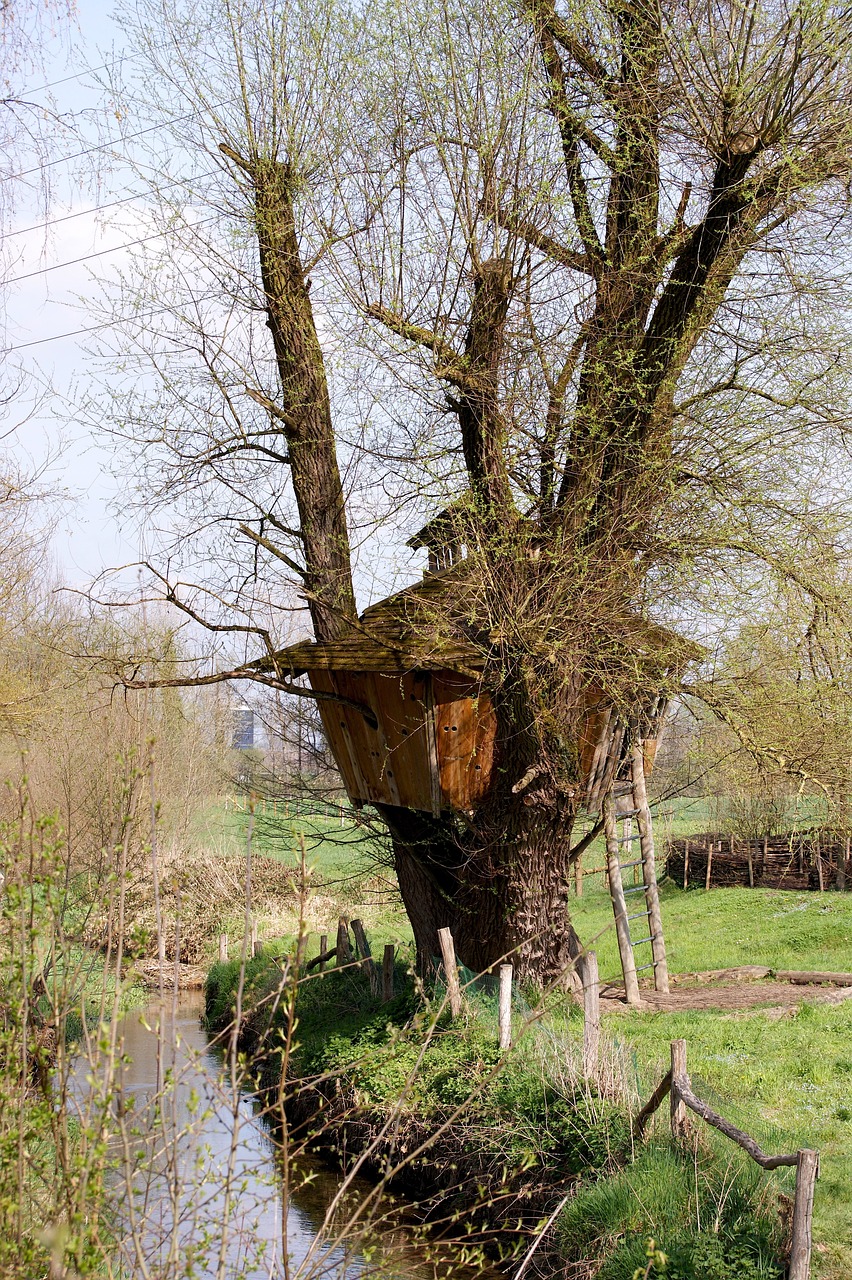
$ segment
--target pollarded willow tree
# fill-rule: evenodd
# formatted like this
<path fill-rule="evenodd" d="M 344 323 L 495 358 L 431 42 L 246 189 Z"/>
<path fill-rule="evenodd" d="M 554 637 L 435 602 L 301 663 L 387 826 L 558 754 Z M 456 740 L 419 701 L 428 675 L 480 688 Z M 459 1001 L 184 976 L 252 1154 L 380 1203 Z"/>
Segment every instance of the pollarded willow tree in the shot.
<path fill-rule="evenodd" d="M 449 923 L 467 962 L 482 967 L 513 950 L 525 975 L 543 982 L 565 970 L 572 944 L 566 889 L 578 800 L 576 739 L 585 688 L 599 686 L 625 717 L 658 685 L 673 656 L 651 628 L 635 643 L 636 617 L 687 618 L 698 598 L 757 591 L 767 572 L 805 580 L 836 532 L 837 495 L 825 481 L 832 450 L 842 446 L 844 260 L 835 242 L 846 207 L 852 147 L 848 92 L 852 38 L 844 8 L 827 0 L 624 2 L 473 4 L 436 0 L 345 9 L 332 3 L 267 7 L 226 0 L 188 7 L 152 0 L 144 18 L 129 17 L 144 75 L 126 110 L 160 121 L 154 187 L 169 253 L 123 281 L 133 353 L 160 376 L 159 390 L 116 390 L 116 428 L 142 459 L 145 501 L 173 501 L 179 491 L 193 529 L 216 527 L 222 583 L 185 588 L 161 571 L 172 603 L 259 646 L 214 679 L 238 676 L 292 689 L 275 656 L 300 598 L 319 642 L 359 634 L 351 536 L 438 496 L 468 556 L 420 622 L 422 644 L 456 638 L 476 647 L 497 718 L 496 766 L 486 799 L 474 813 L 433 815 L 383 805 L 404 895 L 422 954 L 434 952 L 434 929 Z"/>

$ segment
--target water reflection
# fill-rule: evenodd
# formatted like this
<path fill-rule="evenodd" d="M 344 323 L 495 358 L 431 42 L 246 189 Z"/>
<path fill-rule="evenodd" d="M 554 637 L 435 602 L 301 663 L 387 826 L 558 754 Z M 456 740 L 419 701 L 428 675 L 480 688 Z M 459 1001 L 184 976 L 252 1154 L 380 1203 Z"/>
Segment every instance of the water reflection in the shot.
<path fill-rule="evenodd" d="M 369 1190 L 369 1183 L 356 1183 L 330 1222 L 329 1210 L 340 1187 L 340 1176 L 312 1160 L 299 1160 L 297 1185 L 288 1196 L 286 1225 L 281 1171 L 271 1134 L 258 1114 L 252 1096 L 232 1088 L 222 1055 L 210 1045 L 200 1023 L 201 997 L 184 995 L 175 1007 L 153 1005 L 124 1017 L 117 1029 L 125 1060 L 110 1105 L 113 1112 L 111 1150 L 115 1163 L 110 1182 L 116 1200 L 114 1225 L 122 1274 L 156 1277 L 220 1277 L 225 1280 L 311 1280 L 315 1277 L 351 1278 L 379 1273 L 395 1280 L 471 1280 L 482 1272 L 461 1264 L 448 1250 L 434 1258 L 397 1213 L 385 1218 L 369 1248 L 362 1239 L 341 1240 L 340 1231 L 357 1199 Z M 81 1063 L 71 1084 L 70 1101 L 83 1116 L 98 1088 L 90 1070 Z"/>

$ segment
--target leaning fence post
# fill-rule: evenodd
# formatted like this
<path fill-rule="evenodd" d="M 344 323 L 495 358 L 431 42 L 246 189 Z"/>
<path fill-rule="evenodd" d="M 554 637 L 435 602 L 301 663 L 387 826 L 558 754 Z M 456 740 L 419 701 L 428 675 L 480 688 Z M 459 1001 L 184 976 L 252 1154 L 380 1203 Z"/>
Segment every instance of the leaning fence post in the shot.
<path fill-rule="evenodd" d="M 218 937 L 218 955 L 219 963 L 227 963 L 228 957 L 228 937 L 227 933 L 220 933 Z"/>
<path fill-rule="evenodd" d="M 394 998 L 394 976 L 395 948 L 393 944 L 386 944 L 384 947 L 382 969 L 382 994 L 383 1002 L 387 1003 Z"/>
<path fill-rule="evenodd" d="M 319 956 L 318 969 L 321 974 L 324 970 L 325 966 L 325 961 L 323 958 L 328 948 L 328 938 L 326 934 L 321 934 L 319 941 Z"/>
<path fill-rule="evenodd" d="M 583 1071 L 585 1079 L 594 1079 L 597 1074 L 599 1062 L 600 1032 L 600 997 L 599 972 L 596 952 L 587 952 L 582 961 L 582 973 L 584 1004 Z"/>
<path fill-rule="evenodd" d="M 685 1077 L 687 1064 L 686 1055 L 686 1040 L 680 1039 L 671 1042 L 671 1082 L 670 1101 L 671 1127 L 672 1135 L 675 1140 L 683 1140 L 687 1134 L 687 1109 L 681 1098 L 678 1086 L 679 1080 Z"/>
<path fill-rule="evenodd" d="M 504 1050 L 511 1047 L 512 1038 L 511 1017 L 511 1005 L 513 970 L 512 964 L 507 963 L 499 965 L 499 1047 Z"/>
<path fill-rule="evenodd" d="M 256 919 L 252 919 L 250 937 L 250 952 L 251 956 L 255 956 L 259 954 L 261 947 L 259 939 L 259 934 L 258 923 Z"/>
<path fill-rule="evenodd" d="M 378 977 L 370 946 L 360 919 L 353 919 L 351 923 L 356 942 L 357 948 L 362 958 L 362 968 L 366 970 L 369 978 L 371 993 L 377 994 L 378 988 Z"/>
<path fill-rule="evenodd" d="M 449 928 L 438 929 L 438 939 L 441 950 L 452 1018 L 458 1017 L 461 1011 L 461 996 L 453 937 Z"/>
<path fill-rule="evenodd" d="M 798 1154 L 791 1245 L 788 1276 L 790 1280 L 809 1280 L 812 1243 L 812 1221 L 814 1189 L 819 1170 L 819 1158 L 817 1150 L 799 1149 Z"/>
<path fill-rule="evenodd" d="M 340 967 L 351 962 L 352 958 L 352 953 L 348 927 L 345 917 L 340 917 L 338 924 L 336 950 L 336 966 Z"/>

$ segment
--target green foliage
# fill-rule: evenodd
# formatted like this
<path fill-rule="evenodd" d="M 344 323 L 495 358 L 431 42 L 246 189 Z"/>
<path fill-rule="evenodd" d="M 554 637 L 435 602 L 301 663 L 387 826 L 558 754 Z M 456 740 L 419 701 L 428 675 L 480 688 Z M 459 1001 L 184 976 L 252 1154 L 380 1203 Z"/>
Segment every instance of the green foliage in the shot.
<path fill-rule="evenodd" d="M 434 1129 L 458 1110 L 463 1144 L 496 1166 L 517 1169 L 537 1166 L 563 1175 L 599 1173 L 625 1161 L 631 1149 L 629 1118 L 623 1108 L 585 1089 L 557 1085 L 545 1063 L 522 1046 L 506 1057 L 498 1048 L 493 1007 L 474 996 L 469 999 L 467 1017 L 453 1022 L 422 996 L 400 966 L 395 979 L 400 995 L 384 1006 L 370 992 L 367 978 L 357 970 L 329 970 L 320 978 L 309 977 L 299 988 L 295 1042 L 288 1068 L 290 1076 L 334 1076 L 362 1112 L 381 1117 L 393 1112 L 408 1114 Z M 217 1027 L 230 1016 L 240 965 L 215 965 L 207 982 L 208 1017 Z M 255 959 L 246 970 L 245 1005 L 264 996 L 275 979 L 274 966 Z"/>
<path fill-rule="evenodd" d="M 692 1153 L 683 1153 L 667 1146 L 652 1143 L 640 1152 L 635 1162 L 604 1180 L 582 1186 L 560 1216 L 558 1230 L 562 1248 L 568 1260 L 602 1259 L 597 1275 L 602 1280 L 632 1280 L 634 1274 L 646 1275 L 649 1235 L 667 1258 L 664 1268 L 652 1261 L 648 1276 L 666 1276 L 668 1280 L 781 1280 L 779 1227 L 777 1216 L 765 1204 L 760 1174 L 745 1165 L 728 1166 L 705 1153 L 693 1160 Z"/>

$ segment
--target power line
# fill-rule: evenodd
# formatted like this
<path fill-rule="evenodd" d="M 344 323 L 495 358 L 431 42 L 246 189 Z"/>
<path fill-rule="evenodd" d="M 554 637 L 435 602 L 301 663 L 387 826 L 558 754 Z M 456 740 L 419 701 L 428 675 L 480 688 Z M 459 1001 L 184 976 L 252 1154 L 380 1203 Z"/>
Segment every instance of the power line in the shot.
<path fill-rule="evenodd" d="M 94 68 L 88 68 L 82 71 L 52 82 L 33 88 L 22 90 L 20 96 L 27 96 L 51 89 L 74 80 L 80 79 L 88 75 L 92 75 L 102 70 L 108 69 L 112 64 L 104 64 Z"/>
<path fill-rule="evenodd" d="M 67 156 L 61 156 L 25 171 L 15 174 L 0 175 L 0 181 L 16 181 L 53 167 L 58 164 L 72 161 L 90 154 L 109 150 L 119 143 L 134 140 L 162 128 L 180 123 L 203 114 L 202 110 L 197 110 L 169 121 L 153 125 L 136 133 L 112 140 L 107 143 L 87 148 Z M 238 100 L 235 98 L 206 108 L 211 111 L 229 105 Z"/>
<path fill-rule="evenodd" d="M 139 200 L 151 193 L 139 192 L 118 200 L 47 220 L 39 224 L 7 232 L 0 236 L 0 243 L 14 237 L 48 229 L 73 219 L 95 214 Z M 190 179 L 180 178 L 158 186 L 157 190 L 165 190 L 176 185 L 186 184 Z M 196 176 L 200 179 L 213 176 L 217 171 L 213 170 Z"/>
<path fill-rule="evenodd" d="M 4 356 L 39 345 L 96 332 L 115 327 L 128 320 L 143 321 L 171 311 L 171 307 L 163 307 L 133 317 L 129 317 L 124 321 L 119 320 L 111 321 L 33 340 L 4 348 L 2 353 Z"/>
<path fill-rule="evenodd" d="M 175 232 L 179 228 L 175 228 L 157 233 L 115 246 L 91 253 L 73 260 L 55 264 L 27 273 L 4 282 L 5 286 L 16 284 L 63 268 L 81 264 L 96 258 L 165 237 Z M 217 220 L 212 217 L 200 221 L 185 230 L 194 230 Z"/>

